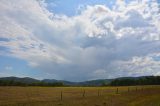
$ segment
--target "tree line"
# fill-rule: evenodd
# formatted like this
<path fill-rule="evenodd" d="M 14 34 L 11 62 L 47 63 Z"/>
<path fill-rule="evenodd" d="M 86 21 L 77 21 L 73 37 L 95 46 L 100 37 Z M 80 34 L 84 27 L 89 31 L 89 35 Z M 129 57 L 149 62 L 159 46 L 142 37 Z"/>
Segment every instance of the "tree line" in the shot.
<path fill-rule="evenodd" d="M 125 86 L 140 85 L 160 85 L 160 76 L 146 76 L 146 77 L 132 78 L 119 78 L 112 81 L 111 81 L 110 85 L 113 86 Z"/>
<path fill-rule="evenodd" d="M 48 83 L 46 82 L 41 81 L 37 82 L 26 83 L 24 82 L 12 80 L 0 80 L 0 86 L 63 86 L 65 85 L 61 82 Z"/>

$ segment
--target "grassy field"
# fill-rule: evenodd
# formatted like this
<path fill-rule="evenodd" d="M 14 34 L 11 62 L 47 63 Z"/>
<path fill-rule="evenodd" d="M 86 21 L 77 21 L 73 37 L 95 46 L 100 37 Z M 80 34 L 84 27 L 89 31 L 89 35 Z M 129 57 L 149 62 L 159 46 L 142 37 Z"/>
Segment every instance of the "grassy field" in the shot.
<path fill-rule="evenodd" d="M 118 90 L 117 87 L 0 87 L 0 106 L 160 106 L 160 86 L 134 86 L 130 87 L 118 87 Z"/>

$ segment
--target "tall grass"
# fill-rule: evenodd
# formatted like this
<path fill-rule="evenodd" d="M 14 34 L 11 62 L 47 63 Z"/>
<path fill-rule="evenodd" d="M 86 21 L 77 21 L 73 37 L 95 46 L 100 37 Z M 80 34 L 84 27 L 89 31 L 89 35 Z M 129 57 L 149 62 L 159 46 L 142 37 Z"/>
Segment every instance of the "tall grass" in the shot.
<path fill-rule="evenodd" d="M 124 87 L 118 86 L 120 87 L 0 87 L 0 106 L 8 105 L 9 106 L 11 105 L 16 106 L 67 106 L 159 106 L 160 102 L 160 86 L 134 86 Z M 148 103 L 148 105 L 145 104 Z"/>

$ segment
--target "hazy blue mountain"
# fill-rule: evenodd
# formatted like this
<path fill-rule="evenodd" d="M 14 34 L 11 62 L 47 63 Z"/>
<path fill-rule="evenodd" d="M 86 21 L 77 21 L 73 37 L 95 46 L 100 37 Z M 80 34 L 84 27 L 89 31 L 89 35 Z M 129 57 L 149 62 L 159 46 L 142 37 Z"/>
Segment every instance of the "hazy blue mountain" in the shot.
<path fill-rule="evenodd" d="M 35 79 L 28 77 L 21 78 L 17 77 L 4 77 L 0 78 L 0 80 L 8 80 L 12 81 L 10 80 L 18 82 L 27 83 L 27 84 L 40 82 L 40 80 Z"/>
<path fill-rule="evenodd" d="M 27 77 L 22 78 L 16 77 L 4 77 L 0 78 L 0 81 L 6 81 L 4 80 L 9 81 L 15 81 L 28 84 L 35 83 L 62 83 L 66 86 L 99 86 L 108 85 L 113 81 L 119 79 L 117 80 L 128 79 L 140 79 L 148 77 L 146 76 L 142 76 L 140 77 L 122 77 L 114 79 L 100 79 L 87 81 L 79 82 L 74 82 L 62 80 L 51 79 L 47 79 L 39 80 L 33 78 Z"/>
<path fill-rule="evenodd" d="M 15 81 L 29 84 L 32 83 L 44 82 L 45 83 L 55 83 L 62 82 L 64 85 L 69 86 L 100 86 L 105 84 L 109 84 L 112 80 L 113 79 L 101 79 L 88 81 L 78 82 L 74 82 L 62 80 L 51 79 L 47 79 L 39 80 L 28 77 L 21 78 L 17 77 L 4 77 L 0 78 L 0 80 L 1 80 L 5 81 L 4 80 L 8 81 L 12 81 L 10 80 Z"/>

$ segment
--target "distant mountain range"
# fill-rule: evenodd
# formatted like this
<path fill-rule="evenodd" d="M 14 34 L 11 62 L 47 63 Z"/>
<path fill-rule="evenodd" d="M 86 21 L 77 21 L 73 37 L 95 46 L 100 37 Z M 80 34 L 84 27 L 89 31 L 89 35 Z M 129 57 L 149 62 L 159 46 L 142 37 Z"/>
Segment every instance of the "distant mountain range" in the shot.
<path fill-rule="evenodd" d="M 17 77 L 1 77 L 0 80 L 3 81 L 13 81 L 18 82 L 27 83 L 27 84 L 40 82 L 40 80 L 35 79 L 28 77 L 21 78 Z"/>
<path fill-rule="evenodd" d="M 49 79 L 45 79 L 41 81 L 43 82 L 50 83 L 57 82 L 61 82 L 65 85 L 74 86 L 97 86 L 106 85 L 110 83 L 113 79 L 102 79 L 94 80 L 79 82 L 73 82 L 62 80 Z"/>
<path fill-rule="evenodd" d="M 113 79 L 102 79 L 94 80 L 79 82 L 74 82 L 62 80 L 50 79 L 46 79 L 40 80 L 28 77 L 21 78 L 17 77 L 2 77 L 1 76 L 0 81 L 11 81 L 23 83 L 27 84 L 36 83 L 41 83 L 39 82 L 46 83 L 62 83 L 67 86 L 97 86 L 106 85 L 110 83 Z"/>
<path fill-rule="evenodd" d="M 63 85 L 68 86 L 99 86 L 108 85 L 115 81 L 115 80 L 118 81 L 116 80 L 120 81 L 118 80 L 122 81 L 126 81 L 126 79 L 133 80 L 144 79 L 149 77 L 151 76 L 142 76 L 140 77 L 122 77 L 114 79 L 100 79 L 87 81 L 79 82 L 74 82 L 62 80 L 51 79 L 47 79 L 39 80 L 33 78 L 27 77 L 22 78 L 16 77 L 1 77 L 0 79 L 0 83 L 7 81 L 9 81 L 9 84 L 13 82 L 17 82 L 29 85 L 35 84 L 39 84 L 39 83 L 43 85 L 44 84 L 48 84 L 59 83 L 63 83 Z"/>

